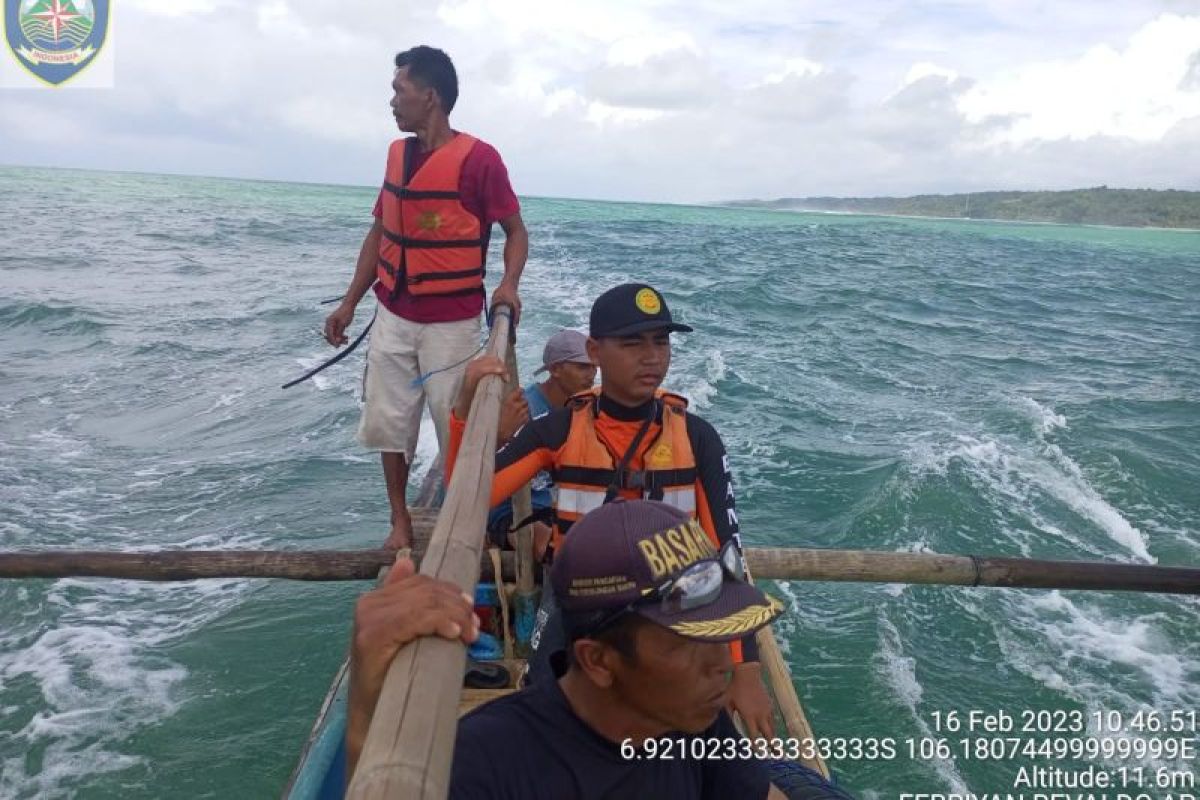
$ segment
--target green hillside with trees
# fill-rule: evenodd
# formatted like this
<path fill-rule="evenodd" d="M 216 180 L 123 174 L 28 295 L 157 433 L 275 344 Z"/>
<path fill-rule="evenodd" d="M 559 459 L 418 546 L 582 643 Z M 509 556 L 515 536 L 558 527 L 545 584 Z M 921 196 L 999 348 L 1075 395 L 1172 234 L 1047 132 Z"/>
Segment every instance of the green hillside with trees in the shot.
<path fill-rule="evenodd" d="M 830 197 L 784 198 L 767 201 L 758 200 L 736 201 L 722 205 L 799 210 L 1053 223 L 1200 229 L 1200 192 L 1171 190 L 1115 189 L 1102 187 L 1063 191 L 1004 191 L 946 195 L 920 195 L 909 197 L 844 198 Z"/>

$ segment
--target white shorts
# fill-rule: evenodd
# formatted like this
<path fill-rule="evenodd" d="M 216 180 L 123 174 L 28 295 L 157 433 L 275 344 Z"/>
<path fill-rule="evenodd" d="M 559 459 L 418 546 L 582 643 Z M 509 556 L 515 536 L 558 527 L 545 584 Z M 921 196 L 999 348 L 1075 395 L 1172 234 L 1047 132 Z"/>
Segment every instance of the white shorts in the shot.
<path fill-rule="evenodd" d="M 380 304 L 370 336 L 364 380 L 364 406 L 357 434 L 358 441 L 367 448 L 403 454 L 411 465 L 418 439 L 422 406 L 427 403 L 437 433 L 439 450 L 443 452 L 448 440 L 449 415 L 467 362 L 480 347 L 480 317 L 455 322 L 419 323 L 399 317 Z M 413 381 L 421 375 L 441 369 L 421 385 L 413 387 Z"/>

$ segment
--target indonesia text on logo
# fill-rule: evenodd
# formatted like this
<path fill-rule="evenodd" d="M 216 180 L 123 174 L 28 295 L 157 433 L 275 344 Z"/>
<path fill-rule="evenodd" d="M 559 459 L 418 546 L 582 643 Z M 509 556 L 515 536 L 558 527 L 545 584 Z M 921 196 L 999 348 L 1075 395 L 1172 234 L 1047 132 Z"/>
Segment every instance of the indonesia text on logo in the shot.
<path fill-rule="evenodd" d="M 70 79 L 91 63 L 104 44 L 109 20 L 109 0 L 5 0 L 5 32 L 8 45 L 20 64 L 41 80 L 52 85 L 59 85 Z"/>

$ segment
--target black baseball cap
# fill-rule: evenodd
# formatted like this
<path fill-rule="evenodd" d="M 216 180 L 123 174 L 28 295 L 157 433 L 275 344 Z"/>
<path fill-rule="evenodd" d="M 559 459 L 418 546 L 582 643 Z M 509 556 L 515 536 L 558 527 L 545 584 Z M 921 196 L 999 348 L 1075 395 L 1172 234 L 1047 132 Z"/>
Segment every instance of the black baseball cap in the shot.
<path fill-rule="evenodd" d="M 674 321 L 663 296 L 654 288 L 642 283 L 621 284 L 604 292 L 593 304 L 590 316 L 590 336 L 594 338 L 626 336 L 650 330 L 665 329 L 670 332 L 691 332 L 694 328 Z"/>
<path fill-rule="evenodd" d="M 768 624 L 784 610 L 782 603 L 748 583 L 723 574 L 719 595 L 701 606 L 680 611 L 670 611 L 664 603 L 646 599 L 698 561 L 719 557 L 706 532 L 690 516 L 665 502 L 617 499 L 590 512 L 572 526 L 560 550 L 555 555 L 550 575 L 553 590 L 570 628 L 580 628 L 570 622 L 595 618 L 624 608 L 687 638 L 709 642 L 725 642 L 739 639 Z"/>

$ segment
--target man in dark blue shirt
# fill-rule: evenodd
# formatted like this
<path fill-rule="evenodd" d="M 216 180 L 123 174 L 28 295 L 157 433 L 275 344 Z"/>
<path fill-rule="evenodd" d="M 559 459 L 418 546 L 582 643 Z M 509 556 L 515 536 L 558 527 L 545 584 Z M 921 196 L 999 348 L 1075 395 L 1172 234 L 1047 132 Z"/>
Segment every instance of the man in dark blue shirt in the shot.
<path fill-rule="evenodd" d="M 683 512 L 652 500 L 616 500 L 577 521 L 553 564 L 550 579 L 564 613 L 568 646 L 554 658 L 558 680 L 542 682 L 476 708 L 459 722 L 449 793 L 452 800 L 598 800 L 602 798 L 743 799 L 777 798 L 847 800 L 849 796 L 793 763 L 786 796 L 775 786 L 755 743 L 739 735 L 725 707 L 733 663 L 727 643 L 765 626 L 780 613 L 782 604 L 745 582 L 740 558 L 729 544 L 717 551 L 703 530 Z M 350 775 L 354 770 L 389 663 L 403 645 L 420 635 L 473 640 L 479 630 L 470 605 L 454 585 L 414 575 L 411 561 L 399 561 L 385 586 L 363 596 L 356 609 L 347 745 Z"/>
<path fill-rule="evenodd" d="M 725 709 L 733 663 L 727 643 L 768 625 L 783 606 L 745 581 L 739 555 L 729 544 L 717 552 L 702 528 L 686 514 L 660 501 L 618 500 L 592 511 L 574 525 L 549 574 L 563 613 L 569 645 L 554 658 L 558 681 L 545 681 L 482 706 L 459 720 L 450 791 L 452 800 L 598 800 L 602 798 L 747 799 L 786 797 L 772 785 L 768 765 L 751 741 L 741 737 Z M 406 623 L 398 603 L 386 600 L 387 586 L 360 599 L 357 614 L 347 742 L 352 771 L 389 661 L 414 632 L 472 639 L 476 629 L 468 604 L 450 586 L 422 577 L 423 581 L 434 602 L 406 596 L 420 622 Z M 846 798 L 814 775 L 810 791 L 792 797 Z"/>
<path fill-rule="evenodd" d="M 724 708 L 733 662 L 726 643 L 768 623 L 782 610 L 780 604 L 743 581 L 733 579 L 700 526 L 674 507 L 653 501 L 615 501 L 588 514 L 574 526 L 555 560 L 550 577 L 564 617 L 569 647 L 555 659 L 559 677 L 485 705 L 460 721 L 451 785 L 453 798 L 521 798 L 765 798 L 770 784 L 766 763 L 752 758 L 720 759 L 725 753 L 700 753 L 711 741 L 738 742 L 741 738 Z M 740 571 L 740 556 L 730 549 L 728 563 Z"/>

